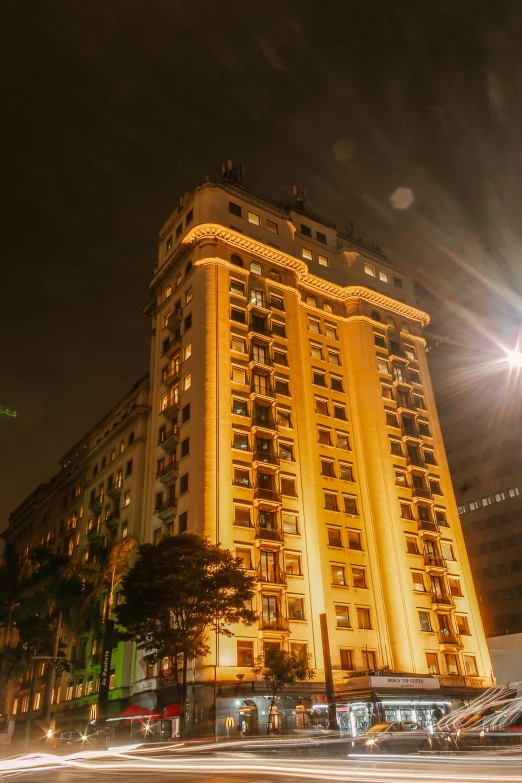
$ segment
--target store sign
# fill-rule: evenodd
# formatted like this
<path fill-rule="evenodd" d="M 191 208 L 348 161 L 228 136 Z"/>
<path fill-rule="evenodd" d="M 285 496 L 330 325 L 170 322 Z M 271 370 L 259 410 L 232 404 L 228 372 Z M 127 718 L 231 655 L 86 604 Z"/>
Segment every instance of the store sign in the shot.
<path fill-rule="evenodd" d="M 440 689 L 440 683 L 439 679 L 432 677 L 406 677 L 389 675 L 391 676 L 369 676 L 350 678 L 346 679 L 345 686 L 351 690 L 368 688 L 385 689 Z"/>

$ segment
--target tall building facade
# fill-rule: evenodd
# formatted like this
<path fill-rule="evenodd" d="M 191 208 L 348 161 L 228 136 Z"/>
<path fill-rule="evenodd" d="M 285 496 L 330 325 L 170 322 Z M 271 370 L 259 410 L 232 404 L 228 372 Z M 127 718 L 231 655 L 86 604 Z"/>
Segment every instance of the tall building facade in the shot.
<path fill-rule="evenodd" d="M 150 374 L 67 455 L 53 488 L 42 487 L 13 513 L 5 537 L 21 549 L 34 547 L 43 531 L 74 556 L 107 516 L 118 514 L 120 536 L 131 534 L 149 543 L 187 530 L 233 551 L 256 580 L 254 626 L 234 626 L 232 637 L 210 637 L 210 655 L 190 663 L 189 720 L 194 732 L 224 730 L 224 717 L 232 716 L 246 733 L 266 730 L 267 690 L 253 666 L 258 656 L 275 647 L 309 654 L 316 679 L 286 690 L 279 700 L 277 721 L 283 729 L 303 728 L 309 720 L 325 723 L 327 702 L 335 701 L 342 731 L 359 732 L 376 719 L 412 718 L 428 726 L 434 703 L 445 706 L 480 693 L 492 683 L 491 666 L 452 488 L 425 355 L 423 331 L 429 317 L 416 306 L 412 279 L 392 266 L 378 250 L 337 231 L 334 224 L 307 212 L 302 201 L 280 206 L 229 179 L 221 184 L 207 182 L 186 195 L 160 231 L 159 251 L 145 311 L 152 323 Z M 163 708 L 176 699 L 172 660 L 152 667 L 133 646 L 120 644 L 121 665 L 114 670 L 113 712 L 126 704 Z M 96 691 L 98 663 L 91 639 L 72 641 L 79 662 L 55 699 L 57 712 L 85 715 Z M 41 493 L 48 504 L 64 496 L 64 529 L 57 530 L 58 510 L 44 519 Z M 27 683 L 12 698 L 26 697 Z"/>
<path fill-rule="evenodd" d="M 150 480 L 147 515 L 151 540 L 188 529 L 234 551 L 256 578 L 257 626 L 233 628 L 234 636 L 215 640 L 211 654 L 195 666 L 193 699 L 205 707 L 205 683 L 217 677 L 223 710 L 233 709 L 248 729 L 263 714 L 262 689 L 251 668 L 256 657 L 273 646 L 309 653 L 317 678 L 308 689 L 312 701 L 325 691 L 325 662 L 320 617 L 326 615 L 336 698 L 352 726 L 368 724 L 373 702 L 379 701 L 380 717 L 397 717 L 397 687 L 408 688 L 404 677 L 381 679 L 375 672 L 403 673 L 418 680 L 409 682 L 410 707 L 402 709 L 418 718 L 436 696 L 448 702 L 491 684 L 491 667 L 456 507 L 425 356 L 423 330 L 429 317 L 416 308 L 412 280 L 389 264 L 379 252 L 338 232 L 334 225 L 305 211 L 301 202 L 284 208 L 230 181 L 222 185 L 207 182 L 185 197 L 160 231 L 159 255 L 146 311 L 152 318 Z M 136 687 L 145 692 L 152 685 L 144 669 Z M 349 705 L 365 702 L 357 714 Z"/>

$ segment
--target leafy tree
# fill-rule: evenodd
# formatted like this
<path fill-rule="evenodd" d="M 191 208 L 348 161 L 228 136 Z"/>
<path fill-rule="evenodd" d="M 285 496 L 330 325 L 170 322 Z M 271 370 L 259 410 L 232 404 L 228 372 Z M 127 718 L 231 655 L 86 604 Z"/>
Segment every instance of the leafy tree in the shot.
<path fill-rule="evenodd" d="M 311 656 L 307 654 L 298 654 L 279 649 L 268 650 L 265 656 L 260 656 L 256 663 L 256 673 L 261 674 L 267 685 L 272 697 L 270 705 L 267 726 L 267 734 L 269 733 L 272 722 L 272 714 L 277 694 L 287 685 L 294 685 L 298 682 L 310 681 L 315 678 L 314 669 L 310 667 Z"/>
<path fill-rule="evenodd" d="M 172 658 L 177 677 L 177 659 L 182 655 L 181 688 L 181 734 L 185 735 L 187 684 L 187 666 L 190 658 L 208 653 L 207 632 L 212 626 L 219 635 L 232 636 L 228 626 L 238 623 L 251 624 L 257 619 L 255 613 L 246 606 L 253 596 L 254 578 L 246 574 L 239 560 L 228 551 L 210 543 L 197 535 L 183 533 L 176 536 L 166 537 L 156 545 L 146 544 L 140 546 L 138 558 L 133 567 L 121 582 L 125 601 L 117 610 L 118 621 L 126 630 L 126 637 L 136 640 L 139 648 L 145 650 L 149 661 L 157 661 L 165 657 Z"/>

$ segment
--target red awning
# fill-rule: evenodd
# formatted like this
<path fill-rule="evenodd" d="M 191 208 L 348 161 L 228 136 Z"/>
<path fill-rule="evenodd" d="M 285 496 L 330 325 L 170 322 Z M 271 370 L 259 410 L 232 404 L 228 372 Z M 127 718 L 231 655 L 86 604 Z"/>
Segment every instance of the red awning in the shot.
<path fill-rule="evenodd" d="M 151 712 L 150 716 L 150 720 L 154 721 L 159 720 L 161 720 L 163 716 L 163 712 L 162 710 L 158 708 L 154 708 Z"/>
<path fill-rule="evenodd" d="M 152 714 L 150 710 L 145 707 L 139 706 L 140 705 L 130 704 L 126 709 L 119 713 L 117 717 L 125 720 L 125 725 L 129 725 L 133 720 L 148 720 Z"/>
<path fill-rule="evenodd" d="M 164 719 L 179 717 L 180 715 L 180 710 L 178 704 L 172 703 L 165 708 L 163 715 Z"/>

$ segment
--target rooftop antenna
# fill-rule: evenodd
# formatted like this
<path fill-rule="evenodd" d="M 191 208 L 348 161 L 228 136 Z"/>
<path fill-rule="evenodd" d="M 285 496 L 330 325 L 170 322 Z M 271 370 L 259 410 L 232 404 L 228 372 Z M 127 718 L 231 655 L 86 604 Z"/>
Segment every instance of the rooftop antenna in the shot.
<path fill-rule="evenodd" d="M 294 208 L 298 210 L 303 210 L 305 205 L 306 197 L 306 188 L 301 192 L 297 186 L 298 185 L 294 185 L 293 188 L 294 204 Z"/>
<path fill-rule="evenodd" d="M 226 164 L 222 164 L 222 176 L 223 182 L 232 182 L 241 185 L 243 180 L 243 165 L 241 164 L 234 166 L 231 160 L 228 160 Z"/>

